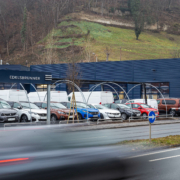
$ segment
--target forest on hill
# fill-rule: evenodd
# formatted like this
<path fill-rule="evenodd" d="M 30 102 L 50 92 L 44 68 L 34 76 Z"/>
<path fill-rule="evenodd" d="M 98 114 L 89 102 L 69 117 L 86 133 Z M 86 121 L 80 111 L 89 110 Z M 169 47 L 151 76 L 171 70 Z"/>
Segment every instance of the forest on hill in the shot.
<path fill-rule="evenodd" d="M 140 59 L 147 57 L 151 59 L 156 58 L 162 58 L 179 57 L 180 11 L 180 0 L 35 0 L 0 0 L 0 57 L 6 62 L 16 64 L 35 64 L 68 62 L 69 58 L 76 57 L 77 61 L 83 62 L 95 61 L 95 55 L 101 60 L 119 60 L 121 55 L 123 60 Z M 120 27 L 111 27 L 107 28 L 105 24 L 100 24 L 99 30 L 106 29 L 107 31 L 103 31 L 96 37 L 96 24 L 91 24 L 94 29 L 90 29 L 89 23 L 78 19 L 74 14 L 82 12 L 88 14 L 94 15 L 98 18 L 104 18 L 116 20 L 124 22 L 133 22 L 134 25 L 126 31 Z M 144 27 L 148 25 L 154 25 L 157 27 L 152 31 L 148 32 Z M 138 49 L 132 46 L 137 40 Z M 168 54 L 161 50 L 168 47 Z M 99 37 L 104 36 L 107 42 L 105 42 Z M 90 46 L 97 46 L 90 52 Z M 118 44 L 114 41 L 121 37 Z M 147 45 L 148 40 L 155 39 Z M 85 26 L 78 26 L 77 22 Z M 148 47 L 144 50 L 144 44 Z M 159 52 L 153 52 L 156 48 Z M 121 49 L 122 54 L 118 54 Z M 160 41 L 156 42 L 155 38 Z M 109 41 L 108 37 L 113 41 Z M 127 36 L 122 36 L 122 33 Z M 129 43 L 127 42 L 130 36 Z"/>

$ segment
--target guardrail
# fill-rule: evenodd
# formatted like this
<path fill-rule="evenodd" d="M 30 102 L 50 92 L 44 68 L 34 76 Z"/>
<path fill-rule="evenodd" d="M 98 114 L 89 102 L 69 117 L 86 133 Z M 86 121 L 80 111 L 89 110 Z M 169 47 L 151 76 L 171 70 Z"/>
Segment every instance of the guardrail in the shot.
<path fill-rule="evenodd" d="M 97 125 L 98 125 L 100 121 L 106 122 L 110 121 L 110 122 L 114 121 L 118 122 L 119 121 L 123 122 L 122 118 L 116 118 L 112 119 L 98 119 L 97 121 Z"/>
<path fill-rule="evenodd" d="M 47 124 L 46 120 L 45 122 L 41 122 L 41 121 L 39 122 L 34 122 L 18 123 L 8 123 L 4 124 L 4 130 L 6 127 L 15 126 L 23 126 L 38 125 L 45 125 Z M 119 122 L 123 122 L 123 119 L 121 118 L 117 118 L 113 119 L 97 119 L 96 125 L 97 123 L 97 125 L 101 123 L 114 122 L 112 121 Z M 138 117 L 129 117 L 129 122 L 131 122 L 131 120 L 148 120 L 148 116 L 143 116 L 145 117 L 140 116 Z M 75 124 L 78 123 L 87 123 L 87 120 L 85 119 L 81 120 L 69 120 L 68 123 L 70 124 L 74 122 Z M 170 115 L 165 116 L 167 115 L 160 115 L 156 118 L 158 119 L 159 118 L 172 118 L 175 116 L 168 114 Z M 59 121 L 58 125 L 59 124 L 67 124 L 67 121 L 63 120 L 64 121 Z M 91 124 L 89 120 L 88 122 L 89 126 Z M 52 124 L 54 124 L 53 121 Z M 95 124 L 94 122 L 93 124 Z"/>
<path fill-rule="evenodd" d="M 83 122 L 87 122 L 87 120 L 86 119 L 82 120 L 73 120 L 65 121 L 67 120 L 59 121 L 59 124 L 64 124 L 62 123 L 67 124 L 73 122 L 78 123 Z"/>
<path fill-rule="evenodd" d="M 144 120 L 148 120 L 148 117 L 150 116 L 140 116 L 138 117 L 129 117 L 129 122 L 132 120 L 139 119 Z M 172 118 L 174 117 L 174 116 L 170 114 L 166 115 L 167 114 L 163 115 L 159 115 L 157 118 L 156 116 L 156 119 L 161 118 L 169 118 L 167 117 Z"/>
<path fill-rule="evenodd" d="M 4 128 L 12 126 L 18 126 L 16 125 L 21 126 L 27 125 L 25 126 L 30 125 L 40 125 L 47 124 L 47 122 L 27 122 L 25 123 L 8 123 L 4 124 Z"/>

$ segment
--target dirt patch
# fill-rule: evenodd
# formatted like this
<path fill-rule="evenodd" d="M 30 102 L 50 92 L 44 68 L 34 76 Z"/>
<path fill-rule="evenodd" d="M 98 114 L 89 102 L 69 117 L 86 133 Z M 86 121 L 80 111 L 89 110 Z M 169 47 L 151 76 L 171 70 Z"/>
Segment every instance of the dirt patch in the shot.
<path fill-rule="evenodd" d="M 53 45 L 56 45 L 61 46 L 66 45 L 70 45 L 70 43 L 68 42 L 58 42 Z"/>
<path fill-rule="evenodd" d="M 66 30 L 64 29 L 71 28 L 76 28 L 78 26 L 72 25 L 69 25 L 65 26 L 61 26 L 57 27 L 57 29 Z"/>

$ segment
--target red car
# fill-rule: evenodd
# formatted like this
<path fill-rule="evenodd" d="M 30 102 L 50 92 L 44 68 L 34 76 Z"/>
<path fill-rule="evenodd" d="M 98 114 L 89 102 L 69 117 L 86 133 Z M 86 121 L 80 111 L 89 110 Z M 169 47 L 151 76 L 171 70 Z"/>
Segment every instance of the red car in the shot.
<path fill-rule="evenodd" d="M 156 115 L 157 118 L 159 115 L 159 114 L 158 110 L 153 108 L 150 106 L 143 103 L 131 103 L 131 104 L 129 103 L 125 104 L 130 107 L 131 107 L 132 104 L 132 106 L 132 108 L 140 111 L 143 118 L 144 119 L 146 119 L 149 114 L 150 111 L 154 111 L 154 112 Z"/>

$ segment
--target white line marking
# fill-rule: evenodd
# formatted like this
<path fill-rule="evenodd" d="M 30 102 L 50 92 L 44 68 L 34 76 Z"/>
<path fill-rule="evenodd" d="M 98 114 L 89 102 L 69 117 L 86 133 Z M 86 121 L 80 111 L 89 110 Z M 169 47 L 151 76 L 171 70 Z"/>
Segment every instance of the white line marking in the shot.
<path fill-rule="evenodd" d="M 178 150 L 180 150 L 180 148 L 174 148 L 176 149 L 172 149 L 161 151 L 159 151 L 151 153 L 139 155 L 130 157 L 126 158 L 128 159 L 135 158 L 145 156 L 156 154 L 167 152 Z"/>
<path fill-rule="evenodd" d="M 173 156 L 162 158 L 151 160 L 149 160 L 149 162 L 160 161 L 161 160 L 173 158 L 178 157 L 180 157 L 180 155 L 175 155 L 177 156 Z"/>

